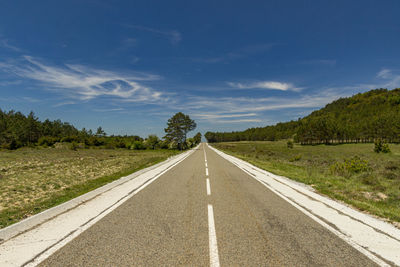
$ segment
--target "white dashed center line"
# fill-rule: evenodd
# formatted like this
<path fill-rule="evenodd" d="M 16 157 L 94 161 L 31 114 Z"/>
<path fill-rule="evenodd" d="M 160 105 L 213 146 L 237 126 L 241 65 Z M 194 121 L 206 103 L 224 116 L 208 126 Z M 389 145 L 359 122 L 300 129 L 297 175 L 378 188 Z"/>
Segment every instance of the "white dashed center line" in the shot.
<path fill-rule="evenodd" d="M 208 204 L 208 214 L 209 234 L 209 246 L 210 262 L 210 266 L 213 267 L 218 267 L 220 266 L 219 259 L 217 241 L 215 227 L 214 221 L 213 206 L 210 204 Z"/>
<path fill-rule="evenodd" d="M 218 251 L 217 240 L 215 226 L 213 208 L 212 204 L 208 204 L 208 214 L 209 236 L 209 245 L 210 263 L 210 267 L 219 267 L 220 265 Z M 207 160 L 205 148 L 203 147 L 204 151 L 205 165 L 207 179 L 206 177 L 206 183 L 207 195 L 209 196 L 211 195 L 211 191 L 210 180 L 208 177 L 209 176 Z"/>

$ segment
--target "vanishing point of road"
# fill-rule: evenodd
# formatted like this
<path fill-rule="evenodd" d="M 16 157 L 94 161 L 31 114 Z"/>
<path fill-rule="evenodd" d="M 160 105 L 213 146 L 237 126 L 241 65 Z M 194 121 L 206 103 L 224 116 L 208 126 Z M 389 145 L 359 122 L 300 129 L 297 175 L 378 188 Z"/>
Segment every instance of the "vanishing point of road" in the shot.
<path fill-rule="evenodd" d="M 195 152 L 121 205 L 42 262 L 40 266 L 224 266 L 376 266 L 376 264 L 357 250 L 274 193 L 236 166 L 223 158 L 205 144 L 201 144 Z"/>

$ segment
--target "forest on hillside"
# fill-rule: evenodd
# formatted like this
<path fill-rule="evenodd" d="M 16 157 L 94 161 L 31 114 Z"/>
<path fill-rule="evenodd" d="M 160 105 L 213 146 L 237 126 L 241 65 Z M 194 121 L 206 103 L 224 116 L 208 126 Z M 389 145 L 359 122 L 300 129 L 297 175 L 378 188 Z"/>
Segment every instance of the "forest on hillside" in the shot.
<path fill-rule="evenodd" d="M 382 89 L 377 89 L 362 93 L 357 94 L 351 97 L 341 98 L 333 102 L 303 118 L 297 120 L 264 127 L 255 128 L 251 128 L 244 131 L 230 132 L 207 132 L 205 136 L 208 142 L 255 141 L 273 141 L 293 138 L 295 142 L 303 144 L 321 144 L 371 142 L 377 139 L 381 139 L 387 142 L 394 143 L 400 142 L 400 88 L 392 90 Z"/>

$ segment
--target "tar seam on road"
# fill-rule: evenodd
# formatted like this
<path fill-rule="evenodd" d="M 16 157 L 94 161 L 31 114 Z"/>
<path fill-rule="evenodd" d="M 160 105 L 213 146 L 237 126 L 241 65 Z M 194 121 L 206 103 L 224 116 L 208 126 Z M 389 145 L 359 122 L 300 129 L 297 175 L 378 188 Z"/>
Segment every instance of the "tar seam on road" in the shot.
<path fill-rule="evenodd" d="M 216 234 L 214 221 L 213 206 L 210 204 L 208 204 L 208 214 L 209 234 L 209 243 L 210 263 L 210 267 L 219 267 L 220 265 L 219 261 L 218 250 Z"/>
<path fill-rule="evenodd" d="M 209 179 L 207 177 L 206 181 L 207 195 L 211 195 L 211 191 Z"/>

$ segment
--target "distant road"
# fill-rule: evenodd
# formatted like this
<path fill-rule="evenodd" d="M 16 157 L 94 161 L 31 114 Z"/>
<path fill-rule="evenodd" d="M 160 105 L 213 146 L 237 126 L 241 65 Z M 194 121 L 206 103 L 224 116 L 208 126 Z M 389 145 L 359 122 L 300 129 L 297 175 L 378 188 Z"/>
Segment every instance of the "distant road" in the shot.
<path fill-rule="evenodd" d="M 42 266 L 162 266 L 170 265 L 204 266 L 376 266 L 376 264 L 357 250 L 268 189 L 256 180 L 203 144 L 199 149 L 127 201 L 42 262 Z"/>

